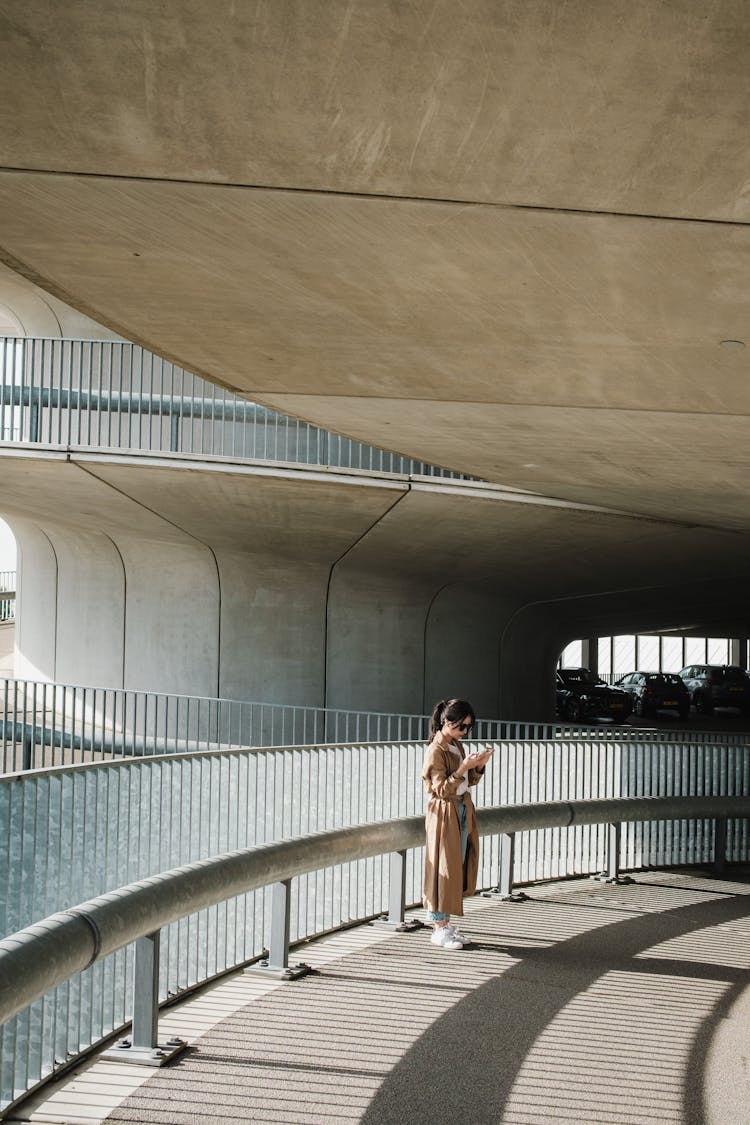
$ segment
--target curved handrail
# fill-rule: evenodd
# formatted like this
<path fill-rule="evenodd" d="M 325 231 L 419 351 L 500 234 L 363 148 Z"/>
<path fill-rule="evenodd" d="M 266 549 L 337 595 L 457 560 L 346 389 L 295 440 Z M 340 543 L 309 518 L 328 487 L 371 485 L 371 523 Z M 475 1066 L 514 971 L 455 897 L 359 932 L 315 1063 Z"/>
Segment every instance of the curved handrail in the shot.
<path fill-rule="evenodd" d="M 244 892 L 337 864 L 420 846 L 424 840 L 424 817 L 413 817 L 346 828 L 225 854 L 188 864 L 124 886 L 35 923 L 0 942 L 0 1024 L 56 986 L 114 951 L 184 916 Z M 743 817 L 750 816 L 750 796 L 714 797 L 622 798 L 493 807 L 477 810 L 481 836 L 574 825 L 652 820 Z"/>
<path fill-rule="evenodd" d="M 276 461 L 451 479 L 476 479 L 329 431 L 243 398 L 125 340 L 89 340 L 49 337 L 3 337 L 0 344 L 0 438 L 12 445 L 21 442 L 101 448 L 117 448 L 230 457 L 239 461 Z M 246 431 L 242 437 L 234 432 L 237 426 Z"/>

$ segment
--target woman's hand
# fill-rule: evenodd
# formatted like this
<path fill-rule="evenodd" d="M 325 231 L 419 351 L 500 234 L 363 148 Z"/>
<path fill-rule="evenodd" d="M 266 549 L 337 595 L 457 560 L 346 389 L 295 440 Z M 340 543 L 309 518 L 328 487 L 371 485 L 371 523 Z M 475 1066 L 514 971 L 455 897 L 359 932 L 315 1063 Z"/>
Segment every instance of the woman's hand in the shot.
<path fill-rule="evenodd" d="M 460 764 L 454 772 L 456 776 L 464 777 L 471 769 L 483 767 L 495 751 L 484 749 L 472 751 L 466 755 Z"/>
<path fill-rule="evenodd" d="M 462 764 L 466 766 L 466 771 L 473 768 L 481 768 L 485 766 L 487 762 L 494 752 L 494 749 L 484 749 L 472 751 L 467 755 Z"/>

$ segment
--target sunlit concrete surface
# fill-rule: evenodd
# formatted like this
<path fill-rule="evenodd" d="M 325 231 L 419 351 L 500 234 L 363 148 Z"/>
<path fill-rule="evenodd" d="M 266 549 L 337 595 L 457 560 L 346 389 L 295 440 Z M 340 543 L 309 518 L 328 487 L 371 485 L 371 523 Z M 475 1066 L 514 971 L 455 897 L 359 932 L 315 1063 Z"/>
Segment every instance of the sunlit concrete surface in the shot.
<path fill-rule="evenodd" d="M 190 1050 L 161 1071 L 97 1061 L 36 1097 L 14 1120 L 40 1122 L 190 1125 L 194 1122 L 379 1123 L 461 1121 L 515 1125 L 610 1122 L 622 1125 L 745 1125 L 750 1094 L 750 883 L 745 872 L 714 878 L 694 871 L 638 873 L 635 884 L 614 887 L 584 879 L 531 888 L 527 903 L 507 903 L 479 897 L 468 901 L 465 928 L 473 943 L 463 952 L 438 951 L 429 942 L 428 931 L 393 935 L 366 926 L 296 951 L 316 972 L 285 985 L 239 974 L 164 1014 L 159 1031 L 189 1038 Z"/>
<path fill-rule="evenodd" d="M 649 1 L 474 0 L 453 4 L 277 0 L 256 4 L 168 0 L 158 6 L 6 0 L 2 6 L 0 257 L 19 273 L 105 326 L 261 402 L 373 443 L 511 486 L 658 517 L 747 530 L 748 406 L 747 294 L 750 289 L 748 151 L 750 13 L 735 0 L 662 6 Z"/>
<path fill-rule="evenodd" d="M 15 626 L 14 622 L 4 622 L 0 624 L 0 676 L 12 676 Z"/>

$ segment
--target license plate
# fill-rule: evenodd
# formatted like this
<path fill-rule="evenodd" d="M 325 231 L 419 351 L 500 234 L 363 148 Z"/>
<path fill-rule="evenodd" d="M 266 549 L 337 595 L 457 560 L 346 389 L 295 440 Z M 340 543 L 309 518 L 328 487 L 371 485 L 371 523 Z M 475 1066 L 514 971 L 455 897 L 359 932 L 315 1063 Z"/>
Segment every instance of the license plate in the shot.
<path fill-rule="evenodd" d="M 676 707 L 677 705 L 677 700 L 665 700 L 663 705 L 666 707 Z"/>

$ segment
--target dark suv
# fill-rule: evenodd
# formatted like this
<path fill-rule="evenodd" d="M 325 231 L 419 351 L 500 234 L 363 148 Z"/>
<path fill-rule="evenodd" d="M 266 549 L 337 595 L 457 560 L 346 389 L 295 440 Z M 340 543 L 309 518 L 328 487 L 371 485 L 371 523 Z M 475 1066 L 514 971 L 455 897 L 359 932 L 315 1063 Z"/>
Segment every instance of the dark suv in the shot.
<path fill-rule="evenodd" d="M 691 701 L 689 692 L 684 681 L 676 673 L 633 671 L 617 681 L 616 685 L 627 691 L 631 698 L 634 712 L 638 716 L 654 715 L 657 711 L 664 710 L 676 711 L 683 720 L 687 718 L 690 711 Z"/>
<path fill-rule="evenodd" d="M 715 707 L 729 707 L 738 708 L 744 715 L 750 715 L 750 677 L 742 667 L 727 665 L 723 666 L 702 664 L 696 664 L 682 669 L 679 674 L 688 689 L 691 700 L 700 714 L 711 714 Z"/>
<path fill-rule="evenodd" d="M 572 721 L 577 721 L 584 718 L 607 717 L 620 721 L 628 717 L 632 710 L 629 693 L 617 687 L 608 685 L 587 668 L 568 668 L 556 670 L 556 700 L 558 713 L 561 718 Z"/>

